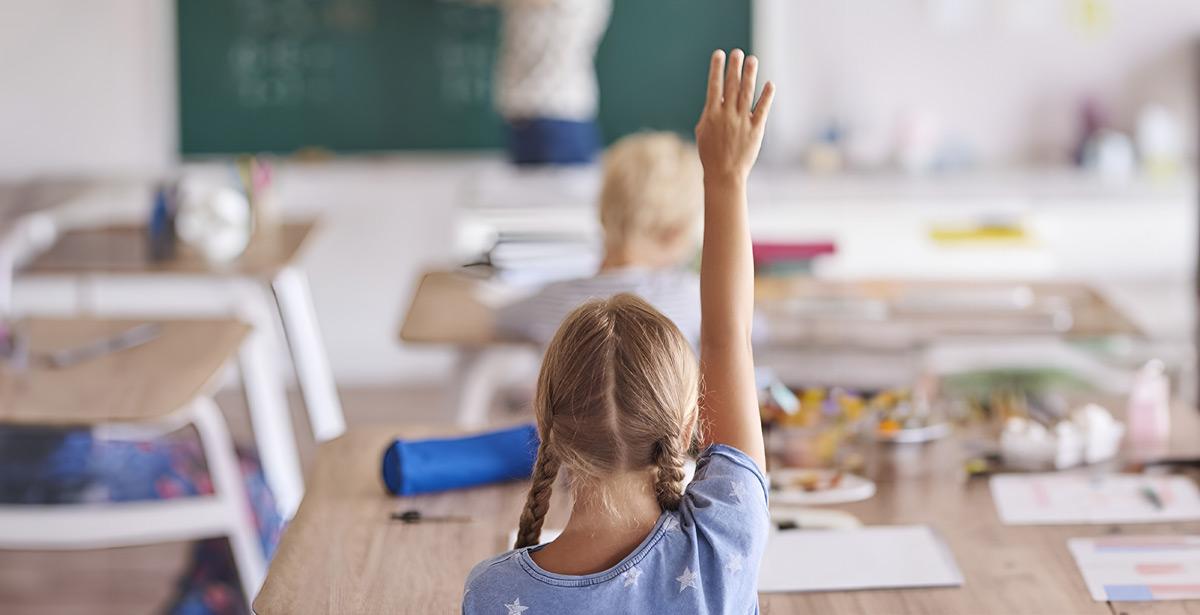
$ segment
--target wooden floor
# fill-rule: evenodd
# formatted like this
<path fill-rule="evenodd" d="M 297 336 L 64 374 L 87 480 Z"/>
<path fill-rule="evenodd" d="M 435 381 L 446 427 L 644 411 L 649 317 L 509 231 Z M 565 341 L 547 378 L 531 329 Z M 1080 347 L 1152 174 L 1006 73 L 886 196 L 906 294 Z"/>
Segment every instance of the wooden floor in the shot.
<path fill-rule="evenodd" d="M 185 568 L 189 552 L 188 543 L 172 543 L 141 547 L 90 551 L 50 552 L 0 551 L 0 612 L 4 615 L 134 615 L 160 612 L 173 593 L 175 581 Z M 431 424 L 446 420 L 441 390 L 362 389 L 341 391 L 347 421 L 351 424 L 414 422 Z M 235 438 L 240 442 L 252 443 L 249 424 L 239 392 L 219 394 L 218 401 L 225 413 Z M 294 419 L 299 435 L 301 457 L 307 469 L 316 450 L 303 415 L 297 413 Z M 303 409 L 299 396 L 292 396 L 292 409 Z"/>

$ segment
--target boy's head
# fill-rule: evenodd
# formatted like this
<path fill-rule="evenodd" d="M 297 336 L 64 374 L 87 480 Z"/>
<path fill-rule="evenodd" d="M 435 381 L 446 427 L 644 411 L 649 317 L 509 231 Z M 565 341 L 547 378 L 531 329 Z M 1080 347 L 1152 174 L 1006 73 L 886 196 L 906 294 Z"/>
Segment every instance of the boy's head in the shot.
<path fill-rule="evenodd" d="M 661 132 L 645 132 L 624 137 L 610 147 L 604 155 L 604 179 L 600 197 L 599 214 L 604 233 L 606 263 L 617 266 L 671 267 L 686 260 L 694 246 L 695 232 L 703 211 L 702 169 L 694 146 L 673 133 Z"/>
<path fill-rule="evenodd" d="M 653 484 L 654 493 L 662 509 L 677 509 L 683 490 L 683 462 L 697 426 L 698 366 L 690 345 L 673 322 L 637 296 L 622 293 L 612 298 L 588 301 L 567 316 L 547 349 L 540 373 L 534 402 L 541 442 L 530 491 L 520 524 L 516 548 L 537 544 L 553 484 L 561 468 L 566 468 L 576 489 L 576 497 L 600 497 L 606 502 L 618 495 L 607 488 L 618 479 L 630 477 Z"/>

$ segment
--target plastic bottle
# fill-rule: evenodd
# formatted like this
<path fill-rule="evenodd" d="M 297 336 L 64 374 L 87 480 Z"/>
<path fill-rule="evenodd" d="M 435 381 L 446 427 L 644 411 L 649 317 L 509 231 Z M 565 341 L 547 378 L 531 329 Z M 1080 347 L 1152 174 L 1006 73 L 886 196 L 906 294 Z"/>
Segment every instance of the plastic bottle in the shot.
<path fill-rule="evenodd" d="M 1164 444 L 1170 436 L 1170 402 L 1169 381 L 1165 373 L 1165 367 L 1162 361 L 1155 359 L 1146 363 L 1136 375 L 1131 389 L 1127 414 L 1130 438 L 1134 445 L 1143 448 Z"/>

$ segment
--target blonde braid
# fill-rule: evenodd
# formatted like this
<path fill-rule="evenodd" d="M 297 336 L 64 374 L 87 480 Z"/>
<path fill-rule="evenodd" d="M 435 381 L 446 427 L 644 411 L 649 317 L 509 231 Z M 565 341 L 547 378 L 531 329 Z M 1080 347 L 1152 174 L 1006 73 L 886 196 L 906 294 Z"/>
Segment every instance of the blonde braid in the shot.
<path fill-rule="evenodd" d="M 548 425 L 543 434 L 524 510 L 520 518 L 518 534 L 514 548 L 522 548 L 538 544 L 544 519 L 548 509 L 553 485 L 557 477 L 561 462 L 551 451 L 552 432 Z"/>
<path fill-rule="evenodd" d="M 671 437 L 659 441 L 656 445 L 655 456 L 655 494 L 661 508 L 665 510 L 674 510 L 678 509 L 682 496 L 685 475 L 683 467 L 684 461 L 684 454 L 676 439 Z"/>

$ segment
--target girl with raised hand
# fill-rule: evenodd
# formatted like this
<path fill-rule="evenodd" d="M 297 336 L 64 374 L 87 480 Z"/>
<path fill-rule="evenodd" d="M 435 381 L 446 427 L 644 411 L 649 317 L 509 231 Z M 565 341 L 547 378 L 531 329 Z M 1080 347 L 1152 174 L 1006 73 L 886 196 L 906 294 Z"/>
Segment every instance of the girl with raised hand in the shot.
<path fill-rule="evenodd" d="M 701 330 L 699 367 L 687 341 L 671 321 L 638 297 L 627 294 L 585 303 L 567 316 L 548 347 L 534 398 L 541 444 L 514 550 L 477 565 L 466 581 L 462 612 L 536 615 L 554 613 L 757 613 L 757 572 L 768 532 L 767 483 L 752 360 L 753 277 L 746 207 L 746 181 L 760 147 L 775 88 L 768 82 L 756 107 L 753 103 L 758 60 L 734 49 L 728 60 L 721 50 L 712 55 L 706 105 L 695 131 L 704 172 L 705 224 L 701 276 Z M 564 469 L 574 495 L 570 518 L 560 537 L 539 546 L 542 524 L 559 471 Z M 684 488 L 684 459 L 697 440 L 701 448 L 694 480 Z"/>

